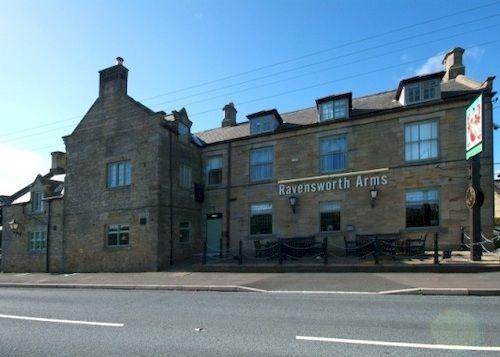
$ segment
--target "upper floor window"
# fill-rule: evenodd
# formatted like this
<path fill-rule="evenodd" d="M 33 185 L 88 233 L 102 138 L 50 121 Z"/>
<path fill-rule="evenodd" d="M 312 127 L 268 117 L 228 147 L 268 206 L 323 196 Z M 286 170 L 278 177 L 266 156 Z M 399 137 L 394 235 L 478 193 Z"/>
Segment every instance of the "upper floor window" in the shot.
<path fill-rule="evenodd" d="M 250 235 L 265 234 L 272 234 L 272 203 L 259 203 L 255 204 L 250 204 Z"/>
<path fill-rule="evenodd" d="M 405 127 L 405 159 L 407 162 L 414 161 L 429 160 L 438 158 L 439 137 L 438 126 L 438 121 L 436 120 L 420 122 L 407 124 Z"/>
<path fill-rule="evenodd" d="M 131 184 L 131 165 L 130 161 L 125 161 L 109 164 L 108 165 L 107 184 L 108 188 L 127 186 Z"/>
<path fill-rule="evenodd" d="M 181 164 L 179 168 L 179 184 L 181 187 L 190 188 L 192 183 L 191 178 L 191 167 L 186 165 Z"/>
<path fill-rule="evenodd" d="M 183 123 L 179 122 L 178 124 L 178 128 L 179 138 L 181 141 L 187 142 L 189 137 L 189 127 Z"/>
<path fill-rule="evenodd" d="M 323 173 L 345 170 L 347 166 L 346 164 L 347 160 L 347 151 L 346 136 L 338 136 L 336 137 L 330 137 L 324 138 L 320 140 L 320 172 Z"/>
<path fill-rule="evenodd" d="M 206 170 L 207 184 L 210 185 L 215 185 L 222 184 L 222 156 L 215 156 L 207 159 L 206 166 Z"/>
<path fill-rule="evenodd" d="M 406 88 L 407 94 L 407 104 L 417 103 L 419 102 L 431 100 L 439 98 L 440 92 L 439 88 L 440 82 L 436 79 L 432 80 L 424 81 L 412 84 L 408 84 Z"/>
<path fill-rule="evenodd" d="M 425 189 L 423 190 L 412 190 L 406 192 L 406 227 L 420 227 L 439 226 L 439 191 L 436 189 Z"/>
<path fill-rule="evenodd" d="M 29 232 L 29 251 L 32 252 L 41 252 L 45 251 L 46 247 L 46 233 L 42 231 L 37 231 L 35 232 Z"/>
<path fill-rule="evenodd" d="M 274 124 L 274 119 L 271 117 L 261 117 L 263 118 L 258 118 L 252 119 L 250 122 L 251 128 L 251 134 L 255 134 L 273 131 L 274 129 L 273 122 Z"/>
<path fill-rule="evenodd" d="M 272 171 L 273 165 L 273 148 L 271 147 L 262 148 L 254 149 L 250 151 L 250 181 L 254 181 L 269 180 L 273 177 Z"/>
<path fill-rule="evenodd" d="M 32 208 L 32 212 L 39 212 L 43 211 L 43 192 L 34 192 L 33 195 L 31 204 Z"/>
<path fill-rule="evenodd" d="M 129 243 L 129 226 L 120 224 L 112 224 L 107 227 L 107 246 L 127 246 Z"/>
<path fill-rule="evenodd" d="M 335 119 L 342 119 L 348 117 L 348 104 L 349 102 L 347 98 L 341 98 L 330 101 L 324 102 L 320 104 L 320 121 L 330 120 Z"/>

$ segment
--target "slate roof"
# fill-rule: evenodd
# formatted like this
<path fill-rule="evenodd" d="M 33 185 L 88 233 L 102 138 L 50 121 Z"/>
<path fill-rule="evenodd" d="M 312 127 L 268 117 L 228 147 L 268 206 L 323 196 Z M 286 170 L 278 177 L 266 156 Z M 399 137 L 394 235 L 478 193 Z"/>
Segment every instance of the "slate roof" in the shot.
<path fill-rule="evenodd" d="M 396 100 L 397 90 L 393 90 L 357 98 L 353 98 L 350 118 L 354 119 L 359 116 L 391 109 L 403 108 L 400 102 Z M 217 128 L 204 131 L 194 134 L 200 139 L 207 144 L 211 144 L 248 137 L 250 136 L 250 126 L 248 121 L 232 126 Z M 319 122 L 319 118 L 316 106 L 282 114 L 283 123 L 278 129 L 278 131 L 293 127 L 311 125 Z M 477 83 L 472 80 L 471 87 L 454 79 L 449 81 L 441 83 L 441 91 L 442 99 L 449 99 L 469 93 L 475 92 L 479 89 L 480 83 L 474 88 L 472 85 Z"/>

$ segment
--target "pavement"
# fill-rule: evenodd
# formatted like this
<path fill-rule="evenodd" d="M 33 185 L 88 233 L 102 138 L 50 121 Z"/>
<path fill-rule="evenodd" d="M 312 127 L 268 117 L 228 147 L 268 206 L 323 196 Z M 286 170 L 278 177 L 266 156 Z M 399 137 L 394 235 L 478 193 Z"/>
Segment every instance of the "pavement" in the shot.
<path fill-rule="evenodd" d="M 281 264 L 240 265 L 236 263 L 228 264 L 213 264 L 201 265 L 198 261 L 175 265 L 169 271 L 157 272 L 119 273 L 75 273 L 63 274 L 41 273 L 0 273 L 0 287 L 31 288 L 64 288 L 165 290 L 275 293 L 285 293 L 372 294 L 451 295 L 493 295 L 500 296 L 500 254 L 483 255 L 482 261 L 470 262 L 465 251 L 453 255 L 452 259 L 440 260 L 440 264 L 435 265 L 432 260 L 421 260 L 417 259 L 395 262 L 391 260 L 382 260 L 378 265 L 371 261 L 359 261 L 355 264 Z"/>
<path fill-rule="evenodd" d="M 364 294 L 400 294 L 423 295 L 500 295 L 500 272 L 462 273 L 234 273 L 178 271 L 172 272 L 119 273 L 84 273 L 62 274 L 34 273 L 0 273 L 0 287 L 31 288 L 74 288 L 97 289 L 133 289 L 156 290 L 206 291 L 273 293 L 318 293 L 341 294 L 353 293 Z"/>

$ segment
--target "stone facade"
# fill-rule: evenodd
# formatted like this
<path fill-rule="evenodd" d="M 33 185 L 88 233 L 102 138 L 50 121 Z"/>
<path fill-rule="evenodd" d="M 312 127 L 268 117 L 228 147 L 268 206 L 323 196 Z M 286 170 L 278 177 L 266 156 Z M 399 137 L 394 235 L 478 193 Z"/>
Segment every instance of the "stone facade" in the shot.
<path fill-rule="evenodd" d="M 469 211 L 464 204 L 464 194 L 469 182 L 469 170 L 465 155 L 465 110 L 480 93 L 484 98 L 484 129 L 481 186 L 486 198 L 482 209 L 482 230 L 487 233 L 493 228 L 492 133 L 492 77 L 481 84 L 465 77 L 461 49 L 454 49 L 445 56 L 445 72 L 403 80 L 397 90 L 355 99 L 348 93 L 320 98 L 314 107 L 283 114 L 274 109 L 248 115 L 249 121 L 237 123 L 234 103 L 225 106 L 221 127 L 192 135 L 190 129 L 192 124 L 185 109 L 168 114 L 150 110 L 127 95 L 128 72 L 121 58 L 117 65 L 100 71 L 99 96 L 73 132 L 64 138 L 67 154 L 54 152 L 51 176 L 59 173 L 58 166 L 66 166 L 64 198 L 53 194 L 54 184 L 39 177 L 29 191 L 45 190 L 47 198 L 42 212 L 31 216 L 29 202 L 7 205 L 3 213 L 4 226 L 14 217 L 23 229 L 20 237 L 4 228 L 2 270 L 7 271 L 55 271 L 78 272 L 159 270 L 202 253 L 204 242 L 215 238 L 211 253 L 227 253 L 237 256 L 239 241 L 250 242 L 264 238 L 282 238 L 314 235 L 318 241 L 327 237 L 331 245 L 343 246 L 343 238 L 348 232 L 365 233 L 397 233 L 409 237 L 439 234 L 441 248 L 455 249 L 459 246 L 461 226 L 469 231 Z M 438 215 L 433 224 L 407 227 L 407 194 L 414 191 L 431 190 L 437 192 Z M 428 159 L 408 160 L 408 128 L 420 123 L 435 123 L 434 143 L 437 151 Z M 344 163 L 340 169 L 326 171 L 321 168 L 321 144 L 325 138 L 345 138 Z M 252 234 L 251 206 L 263 203 L 271 207 L 271 228 L 267 234 Z M 252 179 L 252 152 L 264 148 L 271 152 L 271 175 L 262 180 Z M 332 202 L 338 207 L 340 218 L 337 226 L 321 227 L 320 205 Z M 47 234 L 49 256 L 44 251 L 30 252 L 28 239 L 29 231 L 43 231 Z M 345 104 L 343 117 L 322 121 L 323 105 L 331 100 Z M 438 83 L 430 99 L 412 102 L 411 91 L 422 83 Z M 210 182 L 208 170 L 212 162 L 221 166 Z M 293 212 L 289 200 L 293 195 L 298 200 Z M 370 191 L 378 193 L 373 201 Z M 422 138 L 417 145 L 427 145 Z"/>

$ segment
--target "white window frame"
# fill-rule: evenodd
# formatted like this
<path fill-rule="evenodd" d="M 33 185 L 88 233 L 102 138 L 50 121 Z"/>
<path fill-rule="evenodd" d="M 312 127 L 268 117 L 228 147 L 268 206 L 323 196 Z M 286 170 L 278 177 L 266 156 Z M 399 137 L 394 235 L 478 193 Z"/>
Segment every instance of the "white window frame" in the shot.
<path fill-rule="evenodd" d="M 34 253 L 45 252 L 46 250 L 46 232 L 44 231 L 35 231 L 33 232 L 29 232 L 29 248 L 28 246 L 29 251 Z"/>
<path fill-rule="evenodd" d="M 129 246 L 130 242 L 130 226 L 127 224 L 111 224 L 106 227 L 106 246 L 109 247 L 124 247 Z M 110 234 L 116 234 L 116 244 L 110 244 L 109 238 Z M 127 235 L 127 241 L 126 245 L 125 243 L 121 244 L 120 240 L 121 242 L 120 235 L 125 234 Z"/>
<path fill-rule="evenodd" d="M 42 191 L 36 191 L 38 192 L 33 192 L 33 195 L 31 204 L 32 212 L 42 212 L 44 209 L 44 205 L 43 198 L 44 196 Z"/>
<path fill-rule="evenodd" d="M 272 180 L 273 176 L 273 171 L 274 151 L 272 146 L 257 148 L 250 150 L 250 182 L 256 182 L 261 181 Z M 271 159 L 263 160 L 258 157 L 259 153 L 266 152 L 264 151 L 269 151 L 271 155 L 266 155 Z"/>
<path fill-rule="evenodd" d="M 339 98 L 328 101 L 319 104 L 320 114 L 320 121 L 324 121 L 340 119 L 345 119 L 349 117 L 348 98 Z"/>
<path fill-rule="evenodd" d="M 182 187 L 187 188 L 191 188 L 192 184 L 192 171 L 191 167 L 187 165 L 181 164 L 179 167 L 179 186 Z"/>
<path fill-rule="evenodd" d="M 107 166 L 107 187 L 110 188 L 125 187 L 131 185 L 131 161 L 121 161 L 119 162 L 109 163 Z"/>
<path fill-rule="evenodd" d="M 223 156 L 221 155 L 217 155 L 215 156 L 207 157 L 205 170 L 207 186 L 210 186 L 219 185 L 223 183 Z M 212 172 L 216 172 L 218 176 L 215 177 L 221 178 L 219 182 L 211 182 L 211 174 Z"/>
<path fill-rule="evenodd" d="M 320 163 L 319 161 L 320 169 L 320 173 L 327 173 L 343 171 L 347 169 L 348 150 L 347 147 L 347 135 L 340 135 L 338 136 L 333 136 L 320 138 L 320 149 L 319 147 L 320 155 Z M 344 149 L 330 151 L 326 152 L 322 149 L 323 143 L 330 140 L 337 141 L 341 140 L 344 143 L 339 146 L 344 146 Z M 330 169 L 325 166 L 327 166 L 325 160 L 329 158 L 333 158 L 337 155 L 343 156 L 343 161 L 344 165 L 340 167 L 340 166 L 336 168 L 334 167 Z"/>
<path fill-rule="evenodd" d="M 436 79 L 428 80 L 410 84 L 407 84 L 405 92 L 406 94 L 406 104 L 412 104 L 424 102 L 434 100 L 440 98 L 440 81 Z"/>
<path fill-rule="evenodd" d="M 405 162 L 413 162 L 430 161 L 439 159 L 440 142 L 439 123 L 439 119 L 432 119 L 407 123 L 404 127 L 404 140 L 405 148 L 404 152 L 405 158 Z M 430 125 L 430 135 L 428 138 L 423 129 L 423 126 Z M 417 157 L 413 154 L 416 149 Z"/>

